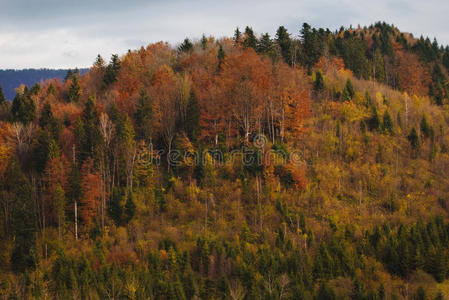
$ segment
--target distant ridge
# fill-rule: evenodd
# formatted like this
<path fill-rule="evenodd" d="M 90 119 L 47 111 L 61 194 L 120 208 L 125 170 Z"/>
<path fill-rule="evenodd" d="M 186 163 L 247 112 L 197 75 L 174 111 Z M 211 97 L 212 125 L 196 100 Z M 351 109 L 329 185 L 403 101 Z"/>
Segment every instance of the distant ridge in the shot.
<path fill-rule="evenodd" d="M 65 79 L 66 74 L 69 69 L 51 69 L 44 68 L 40 69 L 26 69 L 18 70 L 12 69 L 0 70 L 0 85 L 4 89 L 5 96 L 8 100 L 12 100 L 15 96 L 15 89 L 22 84 L 29 86 L 39 82 L 54 78 Z M 90 69 L 86 68 L 79 69 L 81 74 L 84 74 Z"/>

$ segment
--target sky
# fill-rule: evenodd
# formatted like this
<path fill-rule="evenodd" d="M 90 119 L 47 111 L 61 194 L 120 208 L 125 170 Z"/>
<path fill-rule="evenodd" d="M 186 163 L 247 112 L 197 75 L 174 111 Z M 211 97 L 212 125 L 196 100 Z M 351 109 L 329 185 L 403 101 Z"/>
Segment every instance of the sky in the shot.
<path fill-rule="evenodd" d="M 292 35 L 298 35 L 302 23 L 306 22 L 315 27 L 321 27 L 335 30 L 341 27 L 370 25 L 377 21 L 384 21 L 418 37 L 422 35 L 437 39 L 443 45 L 449 45 L 449 0 L 415 0 L 399 1 L 378 0 L 374 1 L 332 0 L 307 0 L 237 1 L 193 0 L 189 1 L 173 0 L 30 0 L 0 0 L 0 69 L 89 67 L 93 62 L 98 53 L 108 60 L 113 53 L 124 54 L 129 49 L 134 49 L 162 40 L 177 46 L 185 37 L 198 40 L 203 34 L 217 37 L 232 36 L 236 26 L 243 28 L 248 25 L 252 27 L 256 33 L 269 33 L 273 35 L 280 25 L 284 25 Z"/>

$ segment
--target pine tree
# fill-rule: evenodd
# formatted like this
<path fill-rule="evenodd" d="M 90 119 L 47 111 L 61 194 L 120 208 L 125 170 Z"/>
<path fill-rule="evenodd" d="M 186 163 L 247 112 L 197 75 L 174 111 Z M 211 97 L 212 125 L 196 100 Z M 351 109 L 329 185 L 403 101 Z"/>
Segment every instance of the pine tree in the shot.
<path fill-rule="evenodd" d="M 393 122 L 390 114 L 388 110 L 387 109 L 384 113 L 383 119 L 382 128 L 383 133 L 388 134 L 393 134 Z"/>
<path fill-rule="evenodd" d="M 243 41 L 243 45 L 245 48 L 249 48 L 250 47 L 254 49 L 258 48 L 257 47 L 257 39 L 251 27 L 247 26 L 245 29 L 244 37 Z"/>
<path fill-rule="evenodd" d="M 2 86 L 0 84 L 0 106 L 3 105 L 6 101 L 6 100 Z"/>
<path fill-rule="evenodd" d="M 24 124 L 27 124 L 35 120 L 36 114 L 36 108 L 33 100 L 29 96 L 27 89 L 25 89 L 23 93 L 17 93 L 13 101 L 11 109 L 11 117 L 13 122 L 20 122 Z"/>
<path fill-rule="evenodd" d="M 35 238 L 36 227 L 35 212 L 31 186 L 23 174 L 17 161 L 12 159 L 7 168 L 6 173 L 8 180 L 6 184 L 6 188 L 14 198 L 15 207 L 13 211 L 14 246 L 11 257 L 11 261 L 13 268 L 16 272 L 22 273 L 29 269 L 33 269 L 37 263 L 37 256 Z"/>
<path fill-rule="evenodd" d="M 424 114 L 421 120 L 420 127 L 420 128 L 423 135 L 426 138 L 430 137 L 431 131 L 431 126 L 428 124 L 427 119 L 425 115 Z"/>
<path fill-rule="evenodd" d="M 81 90 L 79 83 L 79 79 L 77 74 L 73 74 L 75 75 L 71 76 L 72 82 L 68 92 L 68 102 L 78 102 L 79 98 L 80 98 Z"/>
<path fill-rule="evenodd" d="M 201 45 L 203 50 L 206 50 L 207 47 L 207 43 L 208 41 L 205 35 L 206 34 L 203 34 L 201 40 Z"/>
<path fill-rule="evenodd" d="M 123 190 L 119 187 L 114 187 L 112 193 L 110 200 L 109 205 L 108 211 L 110 216 L 114 221 L 116 225 L 121 225 L 122 222 L 123 208 L 121 203 L 123 198 Z"/>
<path fill-rule="evenodd" d="M 191 88 L 189 100 L 187 107 L 185 130 L 187 135 L 191 141 L 196 141 L 198 136 L 200 133 L 200 127 L 199 123 L 200 115 L 200 110 L 196 95 L 194 90 L 192 89 Z"/>
<path fill-rule="evenodd" d="M 147 142 L 151 141 L 153 130 L 153 111 L 152 104 L 150 98 L 146 93 L 145 90 L 141 90 L 136 109 L 135 116 L 135 121 L 136 137 L 143 140 Z"/>
<path fill-rule="evenodd" d="M 371 116 L 367 123 L 368 123 L 368 126 L 371 131 L 376 130 L 378 130 L 380 127 L 380 120 L 379 115 L 377 109 L 375 105 L 372 105 L 371 108 L 372 111 Z"/>
<path fill-rule="evenodd" d="M 420 146 L 420 142 L 419 137 L 415 128 L 413 127 L 410 134 L 409 133 L 408 137 L 407 137 L 410 143 L 410 144 L 415 151 L 419 150 Z"/>
<path fill-rule="evenodd" d="M 189 38 L 185 38 L 183 42 L 178 48 L 178 52 L 183 53 L 187 53 L 192 51 L 193 49 L 193 45 L 190 40 Z"/>
<path fill-rule="evenodd" d="M 233 39 L 235 44 L 239 44 L 241 41 L 241 33 L 238 27 L 235 30 Z"/>
<path fill-rule="evenodd" d="M 217 53 L 218 63 L 218 70 L 220 71 L 222 69 L 222 65 L 226 54 L 225 53 L 221 44 L 219 44 L 218 55 Z"/>
<path fill-rule="evenodd" d="M 111 58 L 110 62 L 106 68 L 103 80 L 105 87 L 109 86 L 117 80 L 117 78 L 120 68 L 120 62 L 119 58 L 117 54 L 113 54 Z"/>
<path fill-rule="evenodd" d="M 292 65 L 293 61 L 293 52 L 292 41 L 289 34 L 284 26 L 280 26 L 277 31 L 276 34 L 276 41 L 279 46 L 281 50 L 281 54 L 284 60 L 287 64 Z"/>
<path fill-rule="evenodd" d="M 134 216 L 136 211 L 136 206 L 133 200 L 133 196 L 132 192 L 129 192 L 127 198 L 124 208 L 124 221 L 127 223 L 129 223 Z"/>
<path fill-rule="evenodd" d="M 314 83 L 314 90 L 317 91 L 322 91 L 324 88 L 324 79 L 322 74 L 321 71 L 316 71 L 315 73 L 316 77 Z"/>
<path fill-rule="evenodd" d="M 343 100 L 347 101 L 352 99 L 354 97 L 355 93 L 354 87 L 351 80 L 348 78 L 345 86 L 343 90 L 342 95 Z"/>

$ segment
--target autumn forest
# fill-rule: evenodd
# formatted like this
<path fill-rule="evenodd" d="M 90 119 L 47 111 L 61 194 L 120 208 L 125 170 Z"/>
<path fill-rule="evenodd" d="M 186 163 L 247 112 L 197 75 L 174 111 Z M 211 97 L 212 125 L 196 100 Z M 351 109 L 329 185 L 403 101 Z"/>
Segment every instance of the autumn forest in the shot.
<path fill-rule="evenodd" d="M 425 37 L 418 38 L 382 21 L 366 27 L 348 27 L 333 31 L 304 24 L 292 33 L 281 25 L 274 36 L 254 32 L 251 27 L 236 29 L 233 38 L 218 38 L 203 35 L 201 39 L 186 39 L 177 45 L 161 42 L 107 58 L 98 55 L 87 73 L 71 69 L 63 79 L 50 79 L 30 86 L 18 85 L 13 101 L 7 101 L 0 86 L 0 299 L 334 299 L 449 299 L 449 47 Z"/>

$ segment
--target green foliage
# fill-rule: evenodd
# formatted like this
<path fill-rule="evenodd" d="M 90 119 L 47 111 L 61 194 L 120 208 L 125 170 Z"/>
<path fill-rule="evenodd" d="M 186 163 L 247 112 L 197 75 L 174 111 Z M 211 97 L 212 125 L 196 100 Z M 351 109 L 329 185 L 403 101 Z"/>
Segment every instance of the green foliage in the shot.
<path fill-rule="evenodd" d="M 348 101 L 350 100 L 354 97 L 355 93 L 354 87 L 351 80 L 348 78 L 346 82 L 345 86 L 342 92 L 342 98 L 344 101 Z"/>
<path fill-rule="evenodd" d="M 2 86 L 0 84 L 0 106 L 3 105 L 6 101 L 6 100 Z"/>
<path fill-rule="evenodd" d="M 200 109 L 196 95 L 194 90 L 192 89 L 191 88 L 189 100 L 187 105 L 185 127 L 185 131 L 191 141 L 196 141 L 200 133 L 200 123 L 199 125 L 200 117 Z"/>
<path fill-rule="evenodd" d="M 393 129 L 394 127 L 392 118 L 388 110 L 387 109 L 384 113 L 383 117 L 382 128 L 382 132 L 386 134 L 393 134 Z"/>
<path fill-rule="evenodd" d="M 249 48 L 250 47 L 256 50 L 258 41 L 251 27 L 247 26 L 245 29 L 243 40 L 243 45 L 245 48 Z"/>
<path fill-rule="evenodd" d="M 117 79 L 118 74 L 120 70 L 120 62 L 119 58 L 117 54 L 113 54 L 111 58 L 110 63 L 107 65 L 104 76 L 103 81 L 106 87 L 107 87 L 114 83 Z"/>
<path fill-rule="evenodd" d="M 316 71 L 315 74 L 316 79 L 315 77 L 314 85 L 313 86 L 315 91 L 322 91 L 324 88 L 324 79 L 321 71 Z"/>
<path fill-rule="evenodd" d="M 29 97 L 31 96 L 26 87 L 23 92 L 24 93 L 18 92 L 13 101 L 11 109 L 11 117 L 13 122 L 20 122 L 24 124 L 27 124 L 35 120 L 36 116 L 36 109 L 34 101 Z"/>
<path fill-rule="evenodd" d="M 178 52 L 183 53 L 187 53 L 192 51 L 193 49 L 193 45 L 189 38 L 185 38 L 183 42 L 178 48 Z"/>
<path fill-rule="evenodd" d="M 222 45 L 220 44 L 219 43 L 218 55 L 217 53 L 218 63 L 218 70 L 221 70 L 224 59 L 226 55 Z"/>
<path fill-rule="evenodd" d="M 71 78 L 72 82 L 68 92 L 68 102 L 78 102 L 81 94 L 81 88 L 79 84 L 79 79 L 78 74 L 74 74 Z"/>
<path fill-rule="evenodd" d="M 419 137 L 415 128 L 413 127 L 410 133 L 407 138 L 408 138 L 409 141 L 411 146 L 414 150 L 419 150 L 420 146 L 420 141 Z"/>
<path fill-rule="evenodd" d="M 141 90 L 136 109 L 135 116 L 134 114 L 135 120 L 135 125 L 136 137 L 145 141 L 151 141 L 152 137 L 153 129 L 153 112 L 152 103 L 149 97 L 144 90 Z"/>
<path fill-rule="evenodd" d="M 289 34 L 284 26 L 280 26 L 277 31 L 276 33 L 276 37 L 275 39 L 281 50 L 281 54 L 284 60 L 287 64 L 292 65 L 293 61 L 293 54 L 294 50 L 293 48 L 292 41 Z"/>

